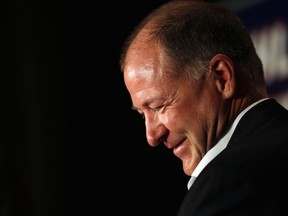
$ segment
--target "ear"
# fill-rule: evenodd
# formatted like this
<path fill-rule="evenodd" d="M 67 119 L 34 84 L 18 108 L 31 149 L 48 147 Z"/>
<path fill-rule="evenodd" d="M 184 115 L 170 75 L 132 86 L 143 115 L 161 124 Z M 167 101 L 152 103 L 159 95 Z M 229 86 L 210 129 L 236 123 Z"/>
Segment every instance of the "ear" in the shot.
<path fill-rule="evenodd" d="M 210 71 L 212 74 L 213 80 L 215 83 L 218 90 L 222 95 L 224 99 L 228 99 L 232 97 L 234 95 L 236 86 L 236 80 L 233 61 L 227 56 L 222 54 L 217 54 L 211 59 L 210 64 Z"/>

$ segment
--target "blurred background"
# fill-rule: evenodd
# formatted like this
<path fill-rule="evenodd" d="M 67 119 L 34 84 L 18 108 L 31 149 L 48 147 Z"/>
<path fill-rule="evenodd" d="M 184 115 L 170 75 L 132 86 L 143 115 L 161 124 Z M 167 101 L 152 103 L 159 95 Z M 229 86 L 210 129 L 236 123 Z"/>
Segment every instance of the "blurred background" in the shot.
<path fill-rule="evenodd" d="M 13 58 L 8 63 L 8 86 L 3 97 L 7 99 L 7 122 L 4 126 L 3 134 L 7 141 L 1 145 L 0 159 L 1 167 L 0 216 L 61 216 L 73 214 L 84 215 L 112 215 L 116 214 L 135 215 L 175 215 L 187 190 L 188 177 L 183 174 L 181 162 L 173 153 L 162 146 L 151 148 L 146 142 L 143 119 L 136 113 L 130 110 L 131 105 L 129 96 L 124 86 L 118 63 L 121 44 L 136 24 L 150 11 L 166 1 L 162 0 L 151 1 L 93 2 L 19 0 L 10 2 L 8 16 L 11 44 L 9 48 Z M 288 109 L 288 30 L 287 0 L 215 0 L 210 2 L 221 5 L 235 11 L 243 20 L 250 32 L 260 57 L 263 61 L 269 93 Z"/>

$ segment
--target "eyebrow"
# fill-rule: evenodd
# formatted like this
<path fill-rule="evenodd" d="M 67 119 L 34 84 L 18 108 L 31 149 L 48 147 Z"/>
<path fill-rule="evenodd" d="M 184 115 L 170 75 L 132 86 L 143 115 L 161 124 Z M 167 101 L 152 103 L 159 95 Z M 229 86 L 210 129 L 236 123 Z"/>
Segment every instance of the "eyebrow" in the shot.
<path fill-rule="evenodd" d="M 155 101 L 155 98 L 149 98 L 149 99 L 145 101 L 142 103 L 142 107 L 149 107 L 150 104 Z M 131 109 L 134 110 L 138 111 L 140 109 L 136 107 L 137 106 L 132 105 Z"/>

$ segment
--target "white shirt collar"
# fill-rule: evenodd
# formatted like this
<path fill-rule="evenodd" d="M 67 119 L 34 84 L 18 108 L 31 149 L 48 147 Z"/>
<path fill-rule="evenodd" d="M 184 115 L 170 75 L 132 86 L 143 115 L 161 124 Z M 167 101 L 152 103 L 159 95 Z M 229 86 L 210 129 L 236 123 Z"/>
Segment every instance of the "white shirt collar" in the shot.
<path fill-rule="evenodd" d="M 233 123 L 231 127 L 225 135 L 220 139 L 216 145 L 209 150 L 201 160 L 197 166 L 192 174 L 190 179 L 187 185 L 188 189 L 188 191 L 198 176 L 201 172 L 207 165 L 211 161 L 221 152 L 225 149 L 236 127 L 240 120 L 246 112 L 257 104 L 269 98 L 265 98 L 255 102 L 249 106 L 244 109 L 236 118 Z"/>

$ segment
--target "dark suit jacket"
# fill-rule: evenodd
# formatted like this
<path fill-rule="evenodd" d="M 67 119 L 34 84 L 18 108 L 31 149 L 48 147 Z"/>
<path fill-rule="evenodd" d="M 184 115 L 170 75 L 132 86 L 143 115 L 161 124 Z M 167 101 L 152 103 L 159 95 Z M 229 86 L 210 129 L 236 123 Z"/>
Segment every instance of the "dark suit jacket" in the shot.
<path fill-rule="evenodd" d="M 288 215 L 288 179 L 287 175 L 288 171 L 288 111 L 273 99 L 269 99 L 257 105 L 248 111 L 242 118 L 238 124 L 225 150 L 223 151 L 205 167 L 187 193 L 179 210 L 177 216 L 236 216 L 268 216 Z"/>

